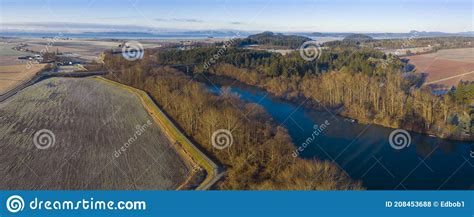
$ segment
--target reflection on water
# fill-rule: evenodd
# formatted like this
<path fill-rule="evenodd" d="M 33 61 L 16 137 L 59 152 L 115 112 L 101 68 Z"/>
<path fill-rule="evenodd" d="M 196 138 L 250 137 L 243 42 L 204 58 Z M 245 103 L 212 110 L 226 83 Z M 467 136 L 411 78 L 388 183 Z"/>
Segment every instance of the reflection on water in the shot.
<path fill-rule="evenodd" d="M 257 103 L 266 109 L 277 123 L 281 124 L 287 128 L 297 151 L 298 155 L 303 158 L 314 158 L 333 161 L 341 168 L 345 170 L 353 179 L 362 180 L 364 186 L 370 189 L 469 189 L 474 187 L 474 158 L 471 158 L 471 153 L 474 149 L 474 144 L 469 142 L 450 141 L 410 132 L 411 138 L 411 145 L 401 150 L 396 150 L 390 146 L 388 139 L 390 134 L 394 129 L 386 128 L 374 125 L 357 124 L 347 119 L 325 112 L 306 109 L 303 105 L 286 102 L 270 96 L 263 90 L 237 83 L 233 83 L 230 91 L 239 95 L 242 99 L 250 102 Z M 325 123 L 329 123 L 325 129 L 320 132 L 308 144 L 308 138 L 313 138 L 315 125 L 320 126 Z M 218 94 L 220 86 L 215 81 L 213 85 L 207 85 L 210 91 Z M 295 154 L 288 153 L 289 158 Z"/>

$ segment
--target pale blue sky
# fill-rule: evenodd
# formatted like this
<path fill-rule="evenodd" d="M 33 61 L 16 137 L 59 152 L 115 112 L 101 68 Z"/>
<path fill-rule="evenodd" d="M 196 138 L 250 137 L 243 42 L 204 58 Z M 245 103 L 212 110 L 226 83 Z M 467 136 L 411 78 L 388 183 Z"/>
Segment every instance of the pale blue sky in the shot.
<path fill-rule="evenodd" d="M 473 0 L 467 0 L 295 0 L 205 0 L 201 1 L 181 0 L 1 0 L 1 20 L 2 28 L 11 28 L 11 23 L 50 22 L 125 25 L 133 25 L 163 29 L 180 29 L 197 30 L 220 29 L 234 29 L 252 31 L 261 31 L 265 30 L 278 31 L 359 32 L 407 32 L 411 30 L 452 32 L 473 31 Z"/>

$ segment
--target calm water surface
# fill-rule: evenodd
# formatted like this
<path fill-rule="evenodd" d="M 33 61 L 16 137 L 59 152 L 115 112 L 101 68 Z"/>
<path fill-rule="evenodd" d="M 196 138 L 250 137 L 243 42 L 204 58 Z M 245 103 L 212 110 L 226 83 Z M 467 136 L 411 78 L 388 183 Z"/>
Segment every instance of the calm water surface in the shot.
<path fill-rule="evenodd" d="M 474 151 L 474 142 L 464 142 L 450 141 L 410 132 L 411 142 L 408 147 L 398 150 L 391 147 L 389 141 L 389 135 L 394 129 L 373 125 L 369 125 L 354 123 L 346 119 L 327 112 L 308 109 L 301 105 L 281 100 L 268 94 L 263 90 L 238 83 L 232 82 L 231 91 L 237 94 L 245 101 L 259 104 L 268 111 L 276 122 L 287 128 L 295 146 L 295 150 L 306 142 L 308 138 L 315 138 L 303 151 L 299 153 L 300 157 L 309 159 L 314 158 L 333 161 L 348 173 L 353 179 L 360 180 L 367 189 L 474 189 L 474 160 L 471 156 L 471 151 Z M 215 82 L 213 84 L 207 83 L 209 90 L 214 93 L 219 93 L 221 87 L 229 84 L 219 84 Z M 327 121 L 328 125 L 321 131 L 321 126 Z M 314 124 L 319 129 L 315 131 Z M 289 158 L 295 153 L 289 153 Z"/>

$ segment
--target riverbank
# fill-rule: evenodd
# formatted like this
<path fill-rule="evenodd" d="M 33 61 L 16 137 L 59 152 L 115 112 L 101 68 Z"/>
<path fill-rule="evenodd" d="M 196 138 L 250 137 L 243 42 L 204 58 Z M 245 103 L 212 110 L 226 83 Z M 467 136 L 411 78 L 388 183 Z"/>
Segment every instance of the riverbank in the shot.
<path fill-rule="evenodd" d="M 410 140 L 399 149 L 395 149 L 391 144 L 390 135 L 394 130 L 380 126 L 353 122 L 341 116 L 331 114 L 329 111 L 310 108 L 276 97 L 262 89 L 237 82 L 224 84 L 215 82 L 211 85 L 208 81 L 205 85 L 212 94 L 221 95 L 223 87 L 226 94 L 232 94 L 247 102 L 256 104 L 266 110 L 276 123 L 287 129 L 293 143 L 295 147 L 287 154 L 294 158 L 326 160 L 332 162 L 349 174 L 352 179 L 361 180 L 364 187 L 370 190 L 405 189 L 413 190 L 454 189 L 470 189 L 474 179 L 471 165 L 466 162 L 470 159 L 470 150 L 474 147 L 470 142 L 451 141 L 412 132 L 410 134 Z M 424 164 L 419 163 L 421 158 Z"/>
<path fill-rule="evenodd" d="M 403 129 L 417 133 L 436 137 L 442 139 L 454 141 L 474 141 L 474 135 L 466 135 L 468 136 L 447 134 L 442 131 L 436 131 L 432 129 L 427 130 L 418 126 L 407 124 L 403 126 L 380 119 L 379 120 L 374 118 L 371 119 L 353 114 L 345 110 L 344 105 L 332 106 L 325 105 L 317 101 L 305 97 L 301 93 L 297 95 L 281 95 L 281 93 L 274 91 L 266 86 L 264 82 L 260 83 L 250 83 L 243 79 L 238 79 L 222 74 L 213 72 L 213 73 L 202 74 L 208 78 L 215 76 L 216 82 L 222 81 L 225 83 L 235 85 L 237 82 L 264 90 L 270 94 L 283 100 L 297 104 L 312 109 L 329 111 L 329 112 L 361 123 L 368 124 L 377 125 L 394 129 Z M 207 82 L 206 79 L 202 79 L 201 82 Z"/>

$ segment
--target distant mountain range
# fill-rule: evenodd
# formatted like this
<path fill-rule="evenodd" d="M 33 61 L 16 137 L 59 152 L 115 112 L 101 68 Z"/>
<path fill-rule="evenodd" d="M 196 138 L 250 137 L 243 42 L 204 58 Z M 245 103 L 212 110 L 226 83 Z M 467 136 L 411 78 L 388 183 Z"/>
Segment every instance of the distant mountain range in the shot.
<path fill-rule="evenodd" d="M 463 32 L 455 33 L 435 32 L 419 31 L 413 30 L 407 33 L 363 33 L 364 35 L 369 36 L 373 38 L 396 38 L 419 37 L 433 37 L 454 36 L 463 36 L 470 37 L 474 36 L 474 31 Z M 314 32 L 312 33 L 294 33 L 296 34 L 309 37 L 345 37 L 355 33 L 346 32 L 340 33 L 328 33 Z"/>
<path fill-rule="evenodd" d="M 35 37 L 54 37 L 60 33 L 66 37 L 78 37 L 83 38 L 87 37 L 112 38 L 171 38 L 175 37 L 190 38 L 197 37 L 201 38 L 212 37 L 246 37 L 252 33 L 235 30 L 226 30 L 222 29 L 218 30 L 187 30 L 131 25 L 115 25 L 101 24 L 79 23 L 45 22 L 32 22 L 30 23 L 1 23 L 0 36 Z"/>
<path fill-rule="evenodd" d="M 61 33 L 64 37 L 93 38 L 179 38 L 229 38 L 233 37 L 241 38 L 245 38 L 253 34 L 258 35 L 258 33 L 264 34 L 268 34 L 272 32 L 241 31 L 232 29 L 206 30 L 193 30 L 171 29 L 158 28 L 142 26 L 125 25 L 90 24 L 80 23 L 2 23 L 2 29 L 0 29 L 0 36 L 7 37 L 53 37 Z M 461 36 L 474 36 L 474 31 L 454 33 L 418 31 L 414 30 L 406 33 L 364 33 L 362 34 L 376 39 L 391 38 L 424 37 Z M 279 32 L 275 32 L 273 37 L 291 36 L 316 37 L 333 37 L 342 38 L 354 34 L 361 34 L 356 32 Z"/>
<path fill-rule="evenodd" d="M 46 32 L 24 31 L 0 31 L 0 37 L 17 37 L 40 38 L 50 38 L 55 37 L 59 35 L 64 38 L 88 38 L 111 39 L 165 39 L 170 38 L 183 39 L 206 38 L 244 38 L 250 35 L 250 33 L 244 32 L 218 31 L 194 31 L 172 32 L 130 32 L 126 31 L 108 32 L 96 32 L 66 33 L 58 31 L 59 32 Z"/>

